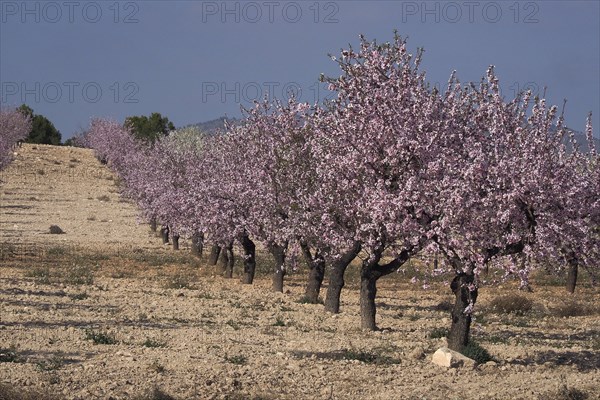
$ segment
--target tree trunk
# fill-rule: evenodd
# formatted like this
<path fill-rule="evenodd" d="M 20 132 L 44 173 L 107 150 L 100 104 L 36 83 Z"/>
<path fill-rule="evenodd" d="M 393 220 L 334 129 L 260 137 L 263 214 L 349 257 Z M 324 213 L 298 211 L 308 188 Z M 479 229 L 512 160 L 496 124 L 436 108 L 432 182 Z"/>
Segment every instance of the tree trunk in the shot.
<path fill-rule="evenodd" d="M 151 218 L 150 221 L 150 228 L 152 232 L 156 232 L 157 230 L 157 223 L 156 218 Z"/>
<path fill-rule="evenodd" d="M 202 258 L 203 248 L 203 235 L 201 232 L 197 232 L 192 235 L 191 242 L 191 251 L 193 255 L 199 258 Z"/>
<path fill-rule="evenodd" d="M 177 234 L 173 234 L 172 237 L 172 242 L 173 250 L 179 250 L 179 240 L 180 236 Z"/>
<path fill-rule="evenodd" d="M 340 307 L 340 302 L 341 292 L 344 286 L 345 286 L 344 275 L 346 268 L 349 263 L 344 266 L 340 263 L 334 262 L 330 270 L 329 279 L 329 283 L 328 288 L 326 293 L 326 297 L 324 305 L 326 311 L 333 313 L 339 313 Z"/>
<path fill-rule="evenodd" d="M 160 232 L 163 244 L 165 244 L 169 243 L 169 227 L 165 225 L 164 224 L 161 228 Z"/>
<path fill-rule="evenodd" d="M 281 246 L 276 244 L 272 244 L 269 246 L 269 250 L 273 256 L 275 261 L 274 271 L 273 269 L 272 287 L 273 291 L 279 292 L 283 292 L 284 277 L 286 272 L 285 267 L 285 256 L 286 246 Z"/>
<path fill-rule="evenodd" d="M 394 272 L 402 265 L 410 260 L 414 247 L 404 250 L 394 259 L 386 264 L 380 265 L 379 263 L 383 255 L 384 246 L 382 242 L 381 248 L 373 251 L 369 260 L 363 261 L 361 272 L 360 307 L 361 319 L 361 328 L 364 330 L 374 331 L 378 329 L 376 323 L 376 304 L 375 302 L 377 290 L 376 286 L 378 279 Z"/>
<path fill-rule="evenodd" d="M 314 256 L 311 254 L 310 249 L 307 244 L 301 244 L 301 248 L 306 262 L 309 267 L 309 271 L 308 280 L 305 291 L 304 300 L 309 303 L 316 304 L 319 300 L 319 295 L 325 272 L 325 261 L 319 250 L 316 250 Z"/>
<path fill-rule="evenodd" d="M 242 246 L 244 250 L 244 268 L 242 278 L 242 283 L 247 284 L 252 284 L 254 278 L 256 266 L 255 255 L 255 244 L 247 235 L 243 235 L 242 240 Z"/>
<path fill-rule="evenodd" d="M 226 246 L 222 248 L 220 256 L 220 262 L 223 272 L 223 276 L 227 278 L 232 278 L 233 272 L 234 259 L 233 250 L 233 243 L 231 243 Z"/>
<path fill-rule="evenodd" d="M 365 330 L 373 331 L 377 330 L 376 321 L 376 306 L 375 301 L 377 289 L 376 287 L 376 283 L 379 276 L 373 272 L 369 266 L 363 266 L 361 273 L 360 304 L 361 328 Z"/>
<path fill-rule="evenodd" d="M 212 245 L 211 250 L 209 258 L 209 265 L 213 266 L 217 264 L 221 251 L 221 247 L 217 245 Z"/>
<path fill-rule="evenodd" d="M 566 288 L 569 293 L 573 294 L 575 291 L 578 273 L 578 262 L 575 260 L 569 260 L 568 265 L 568 271 L 566 284 Z"/>
<path fill-rule="evenodd" d="M 227 246 L 222 246 L 221 249 L 218 262 L 220 268 L 220 272 L 224 277 L 226 272 L 228 263 L 229 263 L 229 255 L 227 251 Z"/>
<path fill-rule="evenodd" d="M 342 289 L 345 285 L 344 276 L 345 271 L 348 266 L 361 250 L 361 243 L 356 242 L 351 250 L 349 250 L 339 258 L 335 260 L 332 264 L 329 280 L 329 284 L 325 301 L 325 310 L 332 313 L 338 313 L 340 308 L 340 298 Z"/>
<path fill-rule="evenodd" d="M 461 352 L 468 343 L 471 321 L 471 312 L 465 313 L 465 309 L 471 304 L 474 305 L 478 294 L 476 286 L 473 285 L 475 275 L 462 272 L 456 275 L 451 284 L 451 288 L 455 296 L 455 303 L 451 315 L 452 319 L 451 328 L 448 337 L 448 347 L 453 350 Z M 472 286 L 475 290 L 470 290 L 468 286 Z"/>

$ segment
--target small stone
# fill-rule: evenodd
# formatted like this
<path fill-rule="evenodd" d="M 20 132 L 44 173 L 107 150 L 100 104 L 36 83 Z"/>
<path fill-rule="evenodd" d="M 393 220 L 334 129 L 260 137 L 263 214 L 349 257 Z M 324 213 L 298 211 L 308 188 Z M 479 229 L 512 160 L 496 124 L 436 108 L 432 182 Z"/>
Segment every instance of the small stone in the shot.
<path fill-rule="evenodd" d="M 417 360 L 422 359 L 424 356 L 424 350 L 422 347 L 418 346 L 409 353 L 409 357 L 412 359 Z"/>
<path fill-rule="evenodd" d="M 445 347 L 442 347 L 435 352 L 432 357 L 432 362 L 437 365 L 448 368 L 467 367 L 473 368 L 477 362 L 457 352 L 452 350 Z"/>
<path fill-rule="evenodd" d="M 51 225 L 49 229 L 50 234 L 64 234 L 65 232 L 57 225 Z"/>

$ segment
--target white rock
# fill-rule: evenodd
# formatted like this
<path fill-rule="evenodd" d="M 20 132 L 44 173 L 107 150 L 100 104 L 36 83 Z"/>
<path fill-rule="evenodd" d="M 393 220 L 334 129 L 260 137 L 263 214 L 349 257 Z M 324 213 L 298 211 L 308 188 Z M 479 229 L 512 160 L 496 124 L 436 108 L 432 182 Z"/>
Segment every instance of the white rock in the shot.
<path fill-rule="evenodd" d="M 448 368 L 467 367 L 473 368 L 477 362 L 457 352 L 452 350 L 445 347 L 442 347 L 435 352 L 432 357 L 432 362 L 437 365 Z"/>

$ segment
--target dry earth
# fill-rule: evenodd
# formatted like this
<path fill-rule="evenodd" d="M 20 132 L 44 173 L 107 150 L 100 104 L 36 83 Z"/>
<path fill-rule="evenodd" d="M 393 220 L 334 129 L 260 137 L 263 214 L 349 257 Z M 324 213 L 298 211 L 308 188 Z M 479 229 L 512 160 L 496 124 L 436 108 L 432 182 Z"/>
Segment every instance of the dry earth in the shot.
<path fill-rule="evenodd" d="M 218 271 L 189 256 L 186 242 L 178 253 L 162 245 L 146 225 L 137 224 L 135 206 L 120 200 L 114 176 L 86 150 L 64 147 L 23 145 L 11 166 L 0 177 L 0 398 L 119 399 L 228 399 L 600 399 L 600 293 L 584 281 L 575 296 L 568 296 L 552 277 L 541 274 L 533 281 L 534 293 L 518 293 L 513 283 L 481 289 L 473 336 L 496 360 L 473 368 L 442 368 L 431 364 L 431 355 L 445 340 L 429 336 L 450 324 L 443 302 L 449 300 L 448 289 L 441 281 L 425 292 L 408 283 L 410 276 L 401 274 L 382 280 L 378 298 L 378 332 L 362 332 L 359 328 L 355 265 L 350 269 L 350 283 L 343 293 L 341 314 L 324 314 L 321 305 L 300 304 L 304 274 L 300 271 L 288 277 L 285 294 L 269 292 L 268 259 L 261 256 L 259 277 L 252 287 L 219 277 Z M 491 302 L 500 295 L 526 296 L 534 307 L 522 315 L 507 314 L 492 309 Z M 57 224 L 67 233 L 55 235 L 48 234 L 50 225 Z"/>

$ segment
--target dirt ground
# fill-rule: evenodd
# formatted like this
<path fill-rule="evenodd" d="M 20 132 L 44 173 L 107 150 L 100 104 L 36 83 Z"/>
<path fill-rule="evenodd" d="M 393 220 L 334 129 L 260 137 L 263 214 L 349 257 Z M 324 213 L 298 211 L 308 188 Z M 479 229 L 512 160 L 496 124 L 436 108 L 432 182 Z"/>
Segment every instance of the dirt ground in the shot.
<path fill-rule="evenodd" d="M 323 306 L 300 303 L 305 275 L 301 269 L 286 278 L 285 293 L 271 293 L 267 256 L 260 256 L 258 277 L 253 286 L 222 278 L 217 267 L 210 267 L 189 255 L 189 245 L 184 239 L 179 253 L 163 245 L 147 225 L 138 223 L 135 206 L 119 199 L 116 178 L 85 149 L 25 144 L 12 163 L 0 176 L 0 398 L 113 399 L 523 399 L 600 399 L 600 292 L 584 279 L 574 295 L 566 295 L 560 280 L 541 273 L 533 279 L 533 293 L 518 292 L 513 281 L 480 290 L 472 338 L 491 353 L 492 361 L 470 368 L 444 368 L 431 364 L 432 352 L 444 345 L 443 330 L 449 327 L 449 288 L 439 281 L 426 291 L 410 283 L 410 274 L 397 274 L 381 279 L 378 295 L 378 332 L 360 331 L 356 265 L 349 270 L 349 283 L 342 294 L 342 313 L 335 315 L 324 313 Z M 492 307 L 500 296 L 529 299 L 532 310 L 508 314 Z M 49 225 L 58 225 L 65 234 L 49 234 Z"/>

